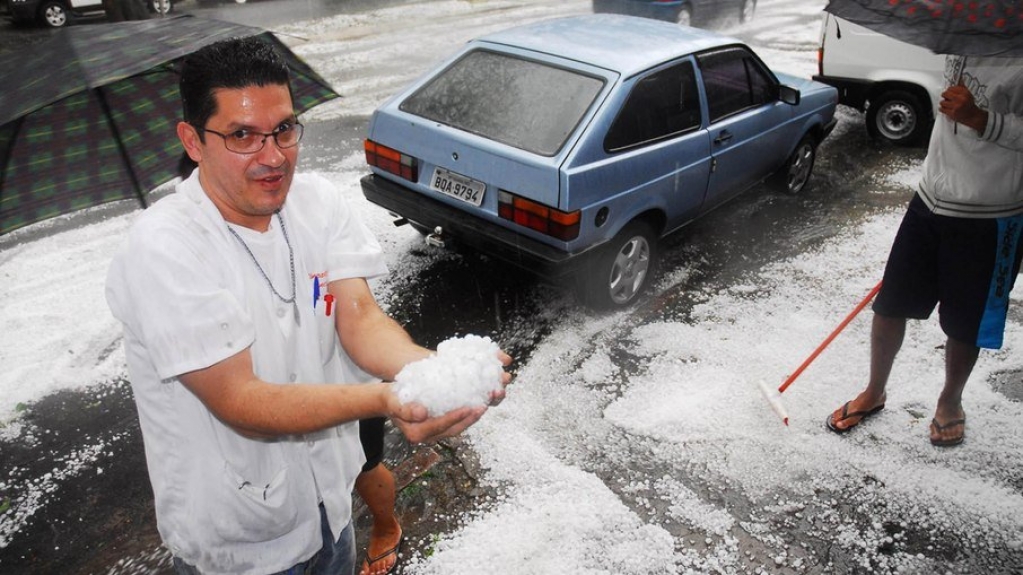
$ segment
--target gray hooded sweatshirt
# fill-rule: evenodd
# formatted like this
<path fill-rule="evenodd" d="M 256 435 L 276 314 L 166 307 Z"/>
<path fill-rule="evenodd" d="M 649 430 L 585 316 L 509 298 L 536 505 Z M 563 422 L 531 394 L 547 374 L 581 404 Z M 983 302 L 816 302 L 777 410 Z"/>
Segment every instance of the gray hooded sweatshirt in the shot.
<path fill-rule="evenodd" d="M 983 133 L 955 123 L 938 112 L 932 133 L 927 156 L 924 162 L 919 194 L 930 209 L 939 215 L 969 218 L 998 218 L 1023 213 L 1023 58 L 946 56 L 945 85 L 950 86 L 961 81 L 972 93 L 978 106 L 988 112 L 988 122 Z"/>

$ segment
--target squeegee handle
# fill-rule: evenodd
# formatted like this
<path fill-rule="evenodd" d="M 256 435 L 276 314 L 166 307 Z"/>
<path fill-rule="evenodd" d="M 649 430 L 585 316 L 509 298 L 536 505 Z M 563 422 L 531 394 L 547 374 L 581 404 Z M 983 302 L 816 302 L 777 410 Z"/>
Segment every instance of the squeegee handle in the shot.
<path fill-rule="evenodd" d="M 878 282 L 864 298 L 798 368 L 788 377 L 778 389 L 778 393 L 783 393 L 786 389 L 813 361 L 859 313 L 873 298 L 877 293 L 881 287 L 881 282 Z"/>

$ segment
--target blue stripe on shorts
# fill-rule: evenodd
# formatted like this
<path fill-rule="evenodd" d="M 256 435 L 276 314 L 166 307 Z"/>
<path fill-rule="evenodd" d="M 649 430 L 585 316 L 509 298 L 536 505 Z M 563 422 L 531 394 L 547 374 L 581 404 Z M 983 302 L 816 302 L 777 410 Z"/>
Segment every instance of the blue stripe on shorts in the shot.
<path fill-rule="evenodd" d="M 978 332 L 976 346 L 989 349 L 999 349 L 1002 345 L 1010 292 L 1015 279 L 1012 275 L 1021 232 L 1023 228 L 1023 214 L 997 219 L 998 237 L 997 251 L 988 295 Z"/>

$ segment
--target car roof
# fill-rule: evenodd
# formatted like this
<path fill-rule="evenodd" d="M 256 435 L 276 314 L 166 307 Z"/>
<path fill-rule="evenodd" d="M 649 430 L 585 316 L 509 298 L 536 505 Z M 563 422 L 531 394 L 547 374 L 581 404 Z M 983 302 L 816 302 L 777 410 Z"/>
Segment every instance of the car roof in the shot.
<path fill-rule="evenodd" d="M 487 43 L 511 46 L 562 57 L 618 72 L 626 77 L 642 71 L 674 57 L 715 47 L 741 43 L 736 39 L 709 31 L 646 18 L 613 14 L 593 14 L 541 21 L 488 34 L 473 40 L 473 44 Z"/>

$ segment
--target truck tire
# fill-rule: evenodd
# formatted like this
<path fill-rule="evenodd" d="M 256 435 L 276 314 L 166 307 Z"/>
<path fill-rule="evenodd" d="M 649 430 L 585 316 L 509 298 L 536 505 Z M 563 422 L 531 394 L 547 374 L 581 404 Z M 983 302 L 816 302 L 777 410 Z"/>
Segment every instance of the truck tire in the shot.
<path fill-rule="evenodd" d="M 931 121 L 928 109 L 919 97 L 906 90 L 896 89 L 883 92 L 876 97 L 871 98 L 866 114 L 866 125 L 869 135 L 876 140 L 899 146 L 913 146 L 919 143 L 930 133 Z"/>

